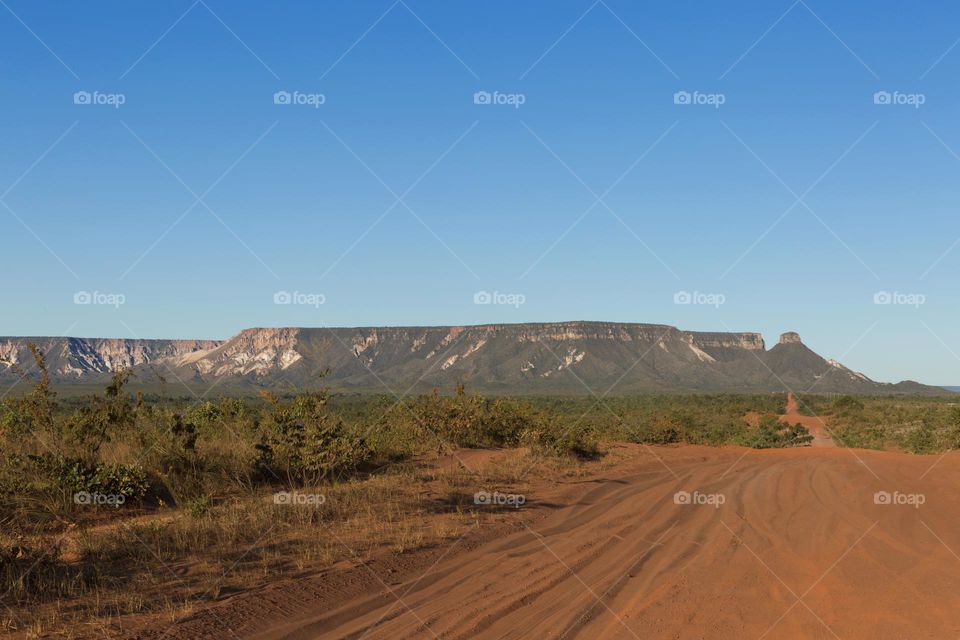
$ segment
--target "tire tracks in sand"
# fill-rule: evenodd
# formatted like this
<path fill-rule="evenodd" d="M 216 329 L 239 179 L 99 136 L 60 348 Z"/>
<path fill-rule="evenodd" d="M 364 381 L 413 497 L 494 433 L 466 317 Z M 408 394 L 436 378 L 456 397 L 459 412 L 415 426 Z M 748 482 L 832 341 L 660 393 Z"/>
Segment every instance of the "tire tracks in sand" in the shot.
<path fill-rule="evenodd" d="M 362 589 L 326 594 L 312 601 L 293 591 L 285 607 L 282 588 L 252 608 L 253 594 L 217 605 L 217 617 L 238 628 L 237 636 L 254 640 L 476 638 L 953 638 L 960 629 L 960 561 L 951 550 L 960 550 L 960 531 L 954 515 L 960 511 L 960 454 L 949 454 L 925 477 L 935 458 L 887 452 L 857 451 L 879 480 L 848 451 L 828 447 L 757 451 L 684 446 L 655 449 L 677 478 L 643 450 L 615 469 L 584 483 L 561 504 L 493 538 L 462 545 L 435 564 L 402 576 L 391 588 L 402 604 L 373 576 L 359 577 Z M 203 611 L 175 627 L 169 638 L 218 637 L 211 617 Z M 922 507 L 874 502 L 875 491 L 925 494 Z M 674 496 L 679 490 L 693 497 L 678 504 Z"/>

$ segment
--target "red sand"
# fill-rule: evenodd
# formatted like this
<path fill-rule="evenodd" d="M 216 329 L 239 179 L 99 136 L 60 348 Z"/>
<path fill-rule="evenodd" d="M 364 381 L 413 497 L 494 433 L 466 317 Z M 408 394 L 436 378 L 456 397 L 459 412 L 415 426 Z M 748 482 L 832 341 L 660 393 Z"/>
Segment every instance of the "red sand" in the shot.
<path fill-rule="evenodd" d="M 960 514 L 960 453 L 950 453 L 931 470 L 938 457 L 831 448 L 754 451 L 742 448 L 682 447 L 634 448 L 635 455 L 612 470 L 562 483 L 537 487 L 516 523 L 478 526 L 456 544 L 295 579 L 285 579 L 270 586 L 220 602 L 169 629 L 168 638 L 254 638 L 258 640 L 450 638 L 835 638 L 904 639 L 957 637 L 960 627 Z M 918 508 L 905 504 L 876 504 L 874 493 L 924 494 L 925 503 Z M 675 503 L 677 491 L 724 496 L 722 505 Z M 158 638 L 167 626 L 142 637 Z"/>
<path fill-rule="evenodd" d="M 810 445 L 814 447 L 834 447 L 836 446 L 829 434 L 826 422 L 826 418 L 818 416 L 805 416 L 800 414 L 797 402 L 792 393 L 789 393 L 786 414 L 779 416 L 780 422 L 792 425 L 798 423 L 807 428 L 810 433 L 814 438 Z"/>

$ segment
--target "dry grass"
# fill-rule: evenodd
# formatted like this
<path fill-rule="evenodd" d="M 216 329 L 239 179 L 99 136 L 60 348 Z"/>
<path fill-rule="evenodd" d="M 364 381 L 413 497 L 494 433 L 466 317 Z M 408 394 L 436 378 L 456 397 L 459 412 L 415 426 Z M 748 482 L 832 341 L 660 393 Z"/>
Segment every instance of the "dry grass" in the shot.
<path fill-rule="evenodd" d="M 175 620 L 221 595 L 253 587 L 278 577 L 316 571 L 342 561 L 354 561 L 379 553 L 405 553 L 458 538 L 476 522 L 510 515 L 475 507 L 472 494 L 482 489 L 523 493 L 529 490 L 529 478 L 558 478 L 584 473 L 584 464 L 571 459 L 538 457 L 522 449 L 500 451 L 481 466 L 467 470 L 461 465 L 421 459 L 393 466 L 370 477 L 320 487 L 298 489 L 298 494 L 322 494 L 323 504 L 274 504 L 273 494 L 261 490 L 219 498 L 204 514 L 192 515 L 185 509 L 158 508 L 146 515 L 125 518 L 119 513 L 106 523 L 73 527 L 57 535 L 43 534 L 17 540 L 39 563 L 29 571 L 33 584 L 16 594 L 17 608 L 0 610 L 0 628 L 29 637 L 107 637 L 117 633 L 124 616 L 146 614 Z M 0 539 L 5 547 L 15 542 Z"/>

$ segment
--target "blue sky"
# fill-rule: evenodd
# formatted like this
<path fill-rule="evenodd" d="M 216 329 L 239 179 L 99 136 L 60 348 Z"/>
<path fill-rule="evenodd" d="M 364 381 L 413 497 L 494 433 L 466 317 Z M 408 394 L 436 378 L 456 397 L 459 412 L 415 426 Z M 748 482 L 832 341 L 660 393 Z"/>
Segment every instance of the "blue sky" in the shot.
<path fill-rule="evenodd" d="M 582 319 L 665 323 L 688 329 L 761 331 L 770 343 L 783 331 L 796 329 L 813 349 L 878 379 L 960 384 L 957 271 L 960 261 L 960 136 L 958 74 L 960 70 L 960 7 L 950 3 L 875 2 L 867 8 L 812 0 L 728 4 L 559 1 L 549 3 L 386 1 L 246 3 L 213 0 L 154 3 L 3 0 L 0 7 L 0 136 L 0 232 L 6 268 L 0 334 L 223 338 L 249 326 L 435 325 Z M 513 304 L 474 304 L 479 291 L 505 293 L 494 300 Z M 274 104 L 276 91 L 308 104 Z M 77 91 L 106 104 L 74 104 Z M 297 293 L 292 304 L 274 304 L 280 292 Z M 488 92 L 496 104 L 475 104 L 476 92 Z M 677 91 L 702 104 L 675 104 Z M 702 304 L 676 304 L 683 291 Z M 84 291 L 93 304 L 75 304 Z"/>

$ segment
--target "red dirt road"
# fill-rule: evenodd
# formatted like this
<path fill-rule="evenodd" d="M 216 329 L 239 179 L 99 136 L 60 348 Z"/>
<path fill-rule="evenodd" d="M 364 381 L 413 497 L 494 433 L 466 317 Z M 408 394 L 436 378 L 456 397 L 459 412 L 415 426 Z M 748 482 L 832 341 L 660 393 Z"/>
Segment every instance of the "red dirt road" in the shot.
<path fill-rule="evenodd" d="M 792 393 L 789 393 L 787 402 L 786 413 L 779 417 L 780 422 L 792 425 L 798 423 L 807 428 L 814 439 L 811 443 L 811 447 L 835 447 L 836 445 L 828 432 L 826 424 L 827 419 L 819 416 L 807 416 L 800 414 L 798 404 Z"/>
<path fill-rule="evenodd" d="M 960 452 L 938 457 L 830 448 L 753 451 L 748 449 L 683 446 L 633 450 L 634 456 L 614 468 L 590 477 L 535 489 L 513 525 L 480 525 L 457 544 L 360 566 L 292 580 L 223 601 L 170 629 L 167 638 L 252 638 L 257 640 L 475 638 L 691 639 L 696 638 L 860 638 L 879 639 L 956 638 L 960 632 L 960 497 Z M 158 638 L 164 629 L 140 638 Z"/>

